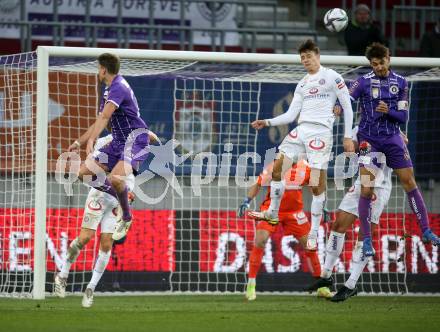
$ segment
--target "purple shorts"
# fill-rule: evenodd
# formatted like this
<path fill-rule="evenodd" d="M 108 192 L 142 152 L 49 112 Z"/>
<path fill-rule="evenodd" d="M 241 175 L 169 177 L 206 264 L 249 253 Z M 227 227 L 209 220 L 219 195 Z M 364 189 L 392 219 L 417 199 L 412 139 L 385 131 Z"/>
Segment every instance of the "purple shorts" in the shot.
<path fill-rule="evenodd" d="M 377 137 L 372 137 L 359 132 L 358 135 L 358 141 L 360 146 L 364 140 L 369 143 L 371 147 L 371 152 L 380 152 L 384 154 L 386 158 L 386 164 L 389 168 L 396 169 L 409 168 L 413 166 L 407 147 L 399 133 L 391 136 Z"/>
<path fill-rule="evenodd" d="M 113 140 L 108 144 L 99 149 L 99 154 L 95 158 L 96 161 L 108 167 L 109 173 L 115 166 L 121 160 L 131 164 L 134 174 L 137 174 L 141 165 L 147 158 L 149 151 L 149 135 L 145 133 L 136 137 L 136 139 L 132 144 L 115 140 Z"/>

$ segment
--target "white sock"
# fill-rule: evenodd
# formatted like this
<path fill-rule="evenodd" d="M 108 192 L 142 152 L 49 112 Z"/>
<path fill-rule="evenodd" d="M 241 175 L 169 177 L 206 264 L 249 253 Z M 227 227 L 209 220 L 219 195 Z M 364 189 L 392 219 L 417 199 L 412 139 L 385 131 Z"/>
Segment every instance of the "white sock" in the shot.
<path fill-rule="evenodd" d="M 311 232 L 313 232 L 317 233 L 319 229 L 319 225 L 320 225 L 323 213 L 324 204 L 325 202 L 326 196 L 325 192 L 324 192 L 319 195 L 313 195 L 311 206 Z"/>
<path fill-rule="evenodd" d="M 61 269 L 59 275 L 62 278 L 66 278 L 68 277 L 71 265 L 75 262 L 80 253 L 80 249 L 81 250 L 83 246 L 80 245 L 78 238 L 75 238 L 70 244 L 66 258 L 64 261 Z"/>
<path fill-rule="evenodd" d="M 334 267 L 343 249 L 345 237 L 345 233 L 340 233 L 331 231 L 327 242 L 326 249 L 326 253 L 324 265 L 321 275 L 322 278 L 328 278 L 331 276 Z"/>
<path fill-rule="evenodd" d="M 271 189 L 270 194 L 271 202 L 268 211 L 271 215 L 278 216 L 278 213 L 280 205 L 281 199 L 283 195 L 285 188 L 285 186 L 284 181 L 273 181 L 272 179 L 271 184 Z"/>
<path fill-rule="evenodd" d="M 368 258 L 363 255 L 362 251 L 363 243 L 362 241 L 358 241 L 356 244 L 355 248 L 352 255 L 352 261 L 351 265 L 352 267 L 352 271 L 348 280 L 346 281 L 345 286 L 350 289 L 354 289 L 356 285 L 359 278 L 368 262 Z"/>
<path fill-rule="evenodd" d="M 109 252 L 104 252 L 100 250 L 96 261 L 95 264 L 93 272 L 92 277 L 87 287 L 88 288 L 92 289 L 92 291 L 94 291 L 106 268 L 110 258 L 111 254 L 111 250 L 107 251 Z"/>

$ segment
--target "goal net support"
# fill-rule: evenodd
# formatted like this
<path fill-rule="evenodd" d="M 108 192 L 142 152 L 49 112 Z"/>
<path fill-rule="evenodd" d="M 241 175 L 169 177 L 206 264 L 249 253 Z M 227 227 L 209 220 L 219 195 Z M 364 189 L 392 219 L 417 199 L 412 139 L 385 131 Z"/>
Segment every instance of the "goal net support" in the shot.
<path fill-rule="evenodd" d="M 121 72 L 133 89 L 139 104 L 142 118 L 161 139 L 161 145 L 151 147 L 150 157 L 137 178 L 135 192 L 134 223 L 125 242 L 113 246 L 111 261 L 97 290 L 106 291 L 241 292 L 245 289 L 249 255 L 255 235 L 255 222 L 247 217 L 239 218 L 236 212 L 248 189 L 265 166 L 274 160 L 277 147 L 293 126 L 270 127 L 258 132 L 249 127 L 252 121 L 276 116 L 286 111 L 296 85 L 305 73 L 297 55 L 221 53 L 51 47 L 43 46 L 35 52 L 0 57 L 0 295 L 41 298 L 51 292 L 54 274 L 59 271 L 69 244 L 79 234 L 88 188 L 76 180 L 74 168 L 66 167 L 63 151 L 95 121 L 101 90 L 97 80 L 97 57 L 106 51 L 121 57 Z M 429 284 L 438 274 L 438 249 L 422 242 L 415 219 L 406 207 L 406 197 L 394 177 L 393 191 L 375 236 L 376 256 L 368 264 L 358 284 L 363 292 L 388 294 L 412 292 L 439 292 Z M 416 167 L 416 175 L 430 185 L 439 175 L 434 147 L 440 143 L 435 127 L 440 99 L 440 59 L 392 58 L 393 69 L 407 77 L 410 83 L 409 149 Z M 257 282 L 259 291 L 297 292 L 312 281 L 307 260 L 297 238 L 287 234 L 280 227 L 268 242 Z M 99 230 L 96 238 L 89 243 L 72 266 L 68 281 L 67 292 L 83 291 L 91 275 L 99 244 Z M 321 63 L 339 72 L 348 81 L 369 70 L 367 60 L 362 57 L 322 56 Z M 342 189 L 335 186 L 334 159 L 329 168 L 327 209 L 329 218 L 334 220 L 338 205 L 355 178 L 344 179 Z M 359 228 L 357 221 L 353 230 L 347 233 L 344 251 L 335 269 L 336 286 L 342 285 L 350 271 L 350 261 Z M 337 119 L 334 129 L 334 157 L 342 153 L 343 120 Z M 439 205 L 427 199 L 433 231 L 440 232 Z M 319 235 L 319 256 L 323 264 L 329 224 L 321 223 Z M 311 198 L 304 189 L 304 210 L 309 215 Z M 263 187 L 253 206 L 257 209 L 267 189 Z M 75 160 L 86 160 L 83 149 Z"/>

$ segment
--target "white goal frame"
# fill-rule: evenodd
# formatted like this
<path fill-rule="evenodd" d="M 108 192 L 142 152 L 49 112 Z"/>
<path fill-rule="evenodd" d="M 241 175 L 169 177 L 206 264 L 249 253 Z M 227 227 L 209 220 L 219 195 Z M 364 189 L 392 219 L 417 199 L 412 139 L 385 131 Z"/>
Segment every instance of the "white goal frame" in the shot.
<path fill-rule="evenodd" d="M 132 59 L 167 60 L 242 63 L 277 64 L 300 64 L 300 55 L 241 53 L 211 52 L 150 50 L 128 49 L 92 48 L 45 46 L 38 46 L 37 51 L 37 100 L 36 123 L 36 151 L 35 197 L 47 197 L 47 180 L 48 116 L 47 112 L 49 104 L 49 57 L 60 57 L 64 56 L 77 57 L 96 57 L 105 52 L 111 52 L 123 58 Z M 35 223 L 33 289 L 32 294 L 34 299 L 44 299 L 45 295 L 46 260 L 46 199 L 41 199 L 35 206 Z M 326 65 L 369 66 L 369 61 L 363 56 L 339 56 L 321 55 L 321 64 Z M 391 57 L 391 65 L 403 67 L 440 67 L 440 58 L 415 58 Z"/>

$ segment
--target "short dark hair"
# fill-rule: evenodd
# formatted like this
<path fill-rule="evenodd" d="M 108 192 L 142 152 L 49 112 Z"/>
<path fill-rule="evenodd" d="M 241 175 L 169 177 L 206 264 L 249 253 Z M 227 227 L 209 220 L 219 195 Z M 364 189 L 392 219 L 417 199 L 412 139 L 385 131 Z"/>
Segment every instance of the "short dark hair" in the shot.
<path fill-rule="evenodd" d="M 304 52 L 311 51 L 317 54 L 321 53 L 320 52 L 319 48 L 316 43 L 312 40 L 311 39 L 307 39 L 299 45 L 298 50 L 299 54 L 303 53 Z"/>
<path fill-rule="evenodd" d="M 370 62 L 372 58 L 376 58 L 381 59 L 389 56 L 390 54 L 389 49 L 384 45 L 380 43 L 376 42 L 373 43 L 367 47 L 365 55 Z"/>
<path fill-rule="evenodd" d="M 110 53 L 103 53 L 98 57 L 98 61 L 100 65 L 107 69 L 109 73 L 114 75 L 118 74 L 120 67 L 120 60 L 118 56 Z"/>

